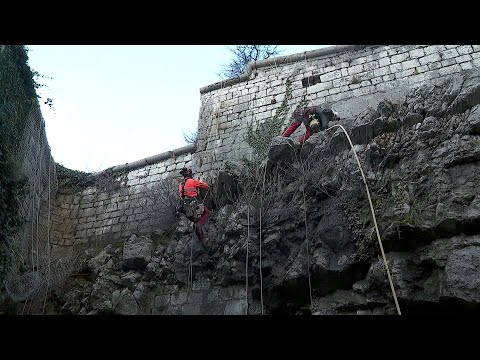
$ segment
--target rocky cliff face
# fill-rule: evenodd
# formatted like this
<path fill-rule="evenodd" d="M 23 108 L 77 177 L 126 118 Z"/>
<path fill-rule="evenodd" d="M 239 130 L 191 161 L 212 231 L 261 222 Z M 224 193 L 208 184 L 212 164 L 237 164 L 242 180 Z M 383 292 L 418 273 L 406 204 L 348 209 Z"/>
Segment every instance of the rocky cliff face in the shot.
<path fill-rule="evenodd" d="M 187 220 L 181 217 L 172 233 L 155 232 L 148 236 L 132 236 L 126 243 L 110 244 L 100 251 L 88 250 L 82 270 L 61 290 L 54 294 L 52 312 L 80 314 L 110 313 L 127 314 L 256 314 L 264 313 L 280 314 L 397 314 L 396 307 L 381 254 L 363 181 L 350 145 L 339 127 L 315 134 L 301 148 L 293 139 L 275 138 L 255 188 L 220 207 L 218 202 L 205 229 L 209 242 L 206 249 L 197 241 Z M 480 305 L 480 72 L 470 71 L 417 89 L 408 94 L 401 104 L 384 99 L 375 110 L 370 108 L 354 119 L 342 119 L 341 123 L 348 131 L 365 173 L 394 286 L 403 314 L 479 312 Z"/>

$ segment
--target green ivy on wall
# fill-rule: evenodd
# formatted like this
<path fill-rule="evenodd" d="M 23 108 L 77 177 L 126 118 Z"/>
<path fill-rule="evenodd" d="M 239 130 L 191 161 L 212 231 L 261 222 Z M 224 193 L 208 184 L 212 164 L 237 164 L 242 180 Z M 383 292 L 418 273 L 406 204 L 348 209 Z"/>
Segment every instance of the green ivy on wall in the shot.
<path fill-rule="evenodd" d="M 288 116 L 290 109 L 289 101 L 292 97 L 292 81 L 291 76 L 286 79 L 285 86 L 286 86 L 285 95 L 281 105 L 276 112 L 274 116 L 265 120 L 262 124 L 259 124 L 255 127 L 252 123 L 248 126 L 245 140 L 253 150 L 251 159 L 243 158 L 241 167 L 236 166 L 229 162 L 226 163 L 225 171 L 236 178 L 242 178 L 243 183 L 254 183 L 258 177 L 258 172 L 261 164 L 267 157 L 270 147 L 273 138 L 281 135 L 283 127 Z M 309 101 L 304 98 L 297 104 L 296 108 L 303 107 L 307 105 Z"/>
<path fill-rule="evenodd" d="M 249 125 L 245 139 L 248 145 L 253 149 L 254 161 L 259 163 L 264 160 L 268 153 L 271 142 L 274 137 L 279 136 L 286 120 L 290 109 L 289 104 L 289 99 L 291 99 L 292 93 L 292 81 L 290 77 L 286 79 L 286 89 L 285 96 L 280 107 L 272 118 L 268 119 L 262 124 L 260 124 L 255 130 L 253 125 Z M 309 102 L 303 98 L 296 108 L 305 106 Z"/>

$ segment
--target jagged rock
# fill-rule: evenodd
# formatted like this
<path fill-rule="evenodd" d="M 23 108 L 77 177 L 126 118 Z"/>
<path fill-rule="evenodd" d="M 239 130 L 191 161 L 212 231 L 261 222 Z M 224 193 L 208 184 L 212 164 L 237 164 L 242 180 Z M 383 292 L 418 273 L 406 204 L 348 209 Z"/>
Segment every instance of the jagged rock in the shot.
<path fill-rule="evenodd" d="M 403 120 L 403 126 L 404 126 L 408 127 L 422 122 L 423 121 L 423 117 L 421 114 L 415 113 L 408 113 Z"/>
<path fill-rule="evenodd" d="M 155 251 L 155 253 L 160 249 L 167 247 L 171 242 L 171 238 L 167 232 L 165 230 L 161 229 L 157 229 L 150 234 L 150 238 L 157 244 L 157 248 Z"/>
<path fill-rule="evenodd" d="M 472 110 L 466 120 L 467 125 L 467 129 L 466 133 L 470 135 L 480 135 L 480 105 L 476 105 Z"/>
<path fill-rule="evenodd" d="M 144 277 L 145 280 L 148 281 L 154 277 L 156 273 L 157 267 L 158 266 L 154 263 L 152 262 L 148 264 L 145 270 Z"/>
<path fill-rule="evenodd" d="M 106 250 L 90 261 L 94 284 L 65 296 L 65 312 L 87 314 L 104 312 L 162 314 L 244 314 L 245 294 L 227 290 L 244 286 L 248 276 L 249 314 L 261 313 L 259 302 L 263 299 L 265 312 L 273 314 L 298 314 L 311 312 L 315 314 L 396 314 L 397 310 L 381 254 L 374 222 L 362 177 L 346 135 L 338 128 L 314 134 L 301 148 L 289 138 L 276 137 L 264 162 L 267 167 L 265 186 L 258 186 L 256 194 L 241 194 L 237 201 L 213 210 L 205 228 L 209 242 L 206 250 L 197 240 L 189 221 L 180 216 L 172 237 L 167 231 L 151 235 L 157 245 L 154 258 L 152 240 L 134 236 L 125 245 L 123 261 Z M 367 181 L 380 236 L 402 312 L 407 314 L 473 311 L 480 309 L 479 273 L 480 253 L 480 178 L 479 71 L 472 71 L 434 81 L 410 92 L 398 103 L 385 99 L 375 108 L 368 108 L 355 118 L 340 121 L 350 135 Z M 122 270 L 117 264 L 128 260 L 135 271 L 118 277 Z M 310 289 L 314 302 L 310 310 Z M 200 281 L 209 285 L 199 286 Z"/>
<path fill-rule="evenodd" d="M 153 305 L 153 310 L 152 314 L 156 315 L 157 314 L 161 314 L 165 309 L 167 307 L 171 305 L 170 303 L 171 295 L 169 294 L 163 294 L 155 297 Z"/>
<path fill-rule="evenodd" d="M 159 243 L 155 249 L 154 254 L 156 257 L 160 257 L 165 253 L 166 247 L 164 245 L 160 244 Z"/>
<path fill-rule="evenodd" d="M 350 291 L 342 290 L 338 290 L 333 293 L 316 300 L 313 304 L 313 315 L 327 315 L 350 314 L 358 314 L 358 311 L 369 311 L 366 309 L 367 305 L 365 297 Z"/>
<path fill-rule="evenodd" d="M 377 136 L 383 133 L 384 129 L 386 129 L 386 124 L 387 118 L 383 117 L 378 117 L 380 118 L 375 119 L 372 124 L 373 134 L 375 136 Z"/>
<path fill-rule="evenodd" d="M 458 298 L 475 304 L 479 302 L 478 285 L 479 281 L 478 262 L 480 254 L 480 240 L 479 236 L 471 237 L 460 236 L 449 239 L 437 240 L 412 252 L 404 253 L 389 253 L 389 266 L 398 298 L 406 304 L 426 303 L 439 304 L 448 299 Z M 386 276 L 386 271 L 382 259 L 378 259 L 370 268 L 366 281 L 357 282 L 353 289 L 364 294 L 371 294 L 379 289 L 389 290 L 391 299 L 393 297 Z"/>
<path fill-rule="evenodd" d="M 233 203 L 238 197 L 238 186 L 233 176 L 228 173 L 223 171 L 219 171 L 214 189 L 215 195 L 215 206 L 220 207 Z"/>
<path fill-rule="evenodd" d="M 117 287 L 108 280 L 102 278 L 98 278 L 96 282 L 93 285 L 90 299 L 93 310 L 98 311 L 112 311 L 113 307 L 111 299 L 112 299 L 112 294 Z"/>
<path fill-rule="evenodd" d="M 115 314 L 126 315 L 135 315 L 139 314 L 139 308 L 137 303 L 132 293 L 127 289 L 123 289 L 122 291 L 112 294 L 113 311 Z"/>
<path fill-rule="evenodd" d="M 177 221 L 176 234 L 179 237 L 191 235 L 193 231 L 193 223 L 189 220 L 182 214 L 181 215 L 178 222 Z M 175 244 L 172 244 L 173 247 L 175 247 Z"/>
<path fill-rule="evenodd" d="M 268 156 L 269 166 L 273 166 L 277 164 L 280 160 L 285 163 L 289 163 L 295 159 L 295 152 L 298 147 L 292 139 L 280 136 L 278 136 L 273 138 L 269 149 Z"/>
<path fill-rule="evenodd" d="M 449 254 L 445 267 L 446 277 L 446 283 L 453 296 L 468 302 L 480 303 L 480 294 L 478 290 L 480 287 L 480 246 L 472 246 L 456 250 Z"/>
<path fill-rule="evenodd" d="M 125 275 L 121 277 L 121 285 L 127 288 L 132 289 L 133 289 L 134 285 L 141 279 L 142 275 L 134 271 L 130 271 L 125 274 Z"/>
<path fill-rule="evenodd" d="M 447 110 L 447 114 L 453 114 L 462 113 L 480 103 L 480 73 L 477 71 L 469 71 L 462 73 L 464 81 L 460 84 L 456 84 L 455 93 L 455 98 Z"/>
<path fill-rule="evenodd" d="M 350 149 L 350 145 L 347 138 L 344 133 L 341 129 L 338 129 L 330 139 L 330 147 L 335 154 L 336 154 L 344 150 L 346 150 Z"/>
<path fill-rule="evenodd" d="M 87 262 L 87 264 L 89 268 L 92 272 L 93 274 L 97 275 L 102 271 L 107 268 L 107 265 L 112 256 L 106 252 L 108 250 L 104 250 L 101 252 L 95 257 L 91 259 Z"/>
<path fill-rule="evenodd" d="M 226 307 L 225 305 L 224 315 L 244 315 L 246 312 L 246 304 L 245 300 L 233 300 L 235 301 L 231 301 L 227 302 Z"/>
<path fill-rule="evenodd" d="M 373 123 L 369 123 L 367 124 L 363 124 L 359 126 L 352 129 L 349 134 L 352 142 L 354 145 L 359 144 L 366 144 L 370 142 L 373 138 L 374 136 L 374 132 Z"/>
<path fill-rule="evenodd" d="M 138 283 L 133 293 L 133 296 L 135 300 L 139 307 L 142 303 L 144 305 L 148 296 L 148 292 L 150 287 L 148 283 Z"/>
<path fill-rule="evenodd" d="M 396 108 L 396 104 L 392 102 L 388 99 L 383 99 L 385 100 L 380 101 L 378 105 L 377 106 L 377 110 L 380 115 L 385 118 L 389 118 L 394 112 Z"/>
<path fill-rule="evenodd" d="M 184 284 L 188 284 L 191 280 L 192 272 L 196 273 L 202 269 L 202 260 L 208 256 L 208 252 L 199 241 L 194 233 L 190 233 L 190 234 L 179 239 L 174 250 L 175 258 L 173 262 L 173 267 L 176 280 Z"/>
<path fill-rule="evenodd" d="M 151 259 L 152 255 L 153 247 L 153 243 L 151 239 L 147 237 L 143 236 L 138 236 L 134 234 L 129 239 L 124 245 L 123 254 L 123 264 L 124 268 L 128 269 L 137 270 L 144 270 Z"/>

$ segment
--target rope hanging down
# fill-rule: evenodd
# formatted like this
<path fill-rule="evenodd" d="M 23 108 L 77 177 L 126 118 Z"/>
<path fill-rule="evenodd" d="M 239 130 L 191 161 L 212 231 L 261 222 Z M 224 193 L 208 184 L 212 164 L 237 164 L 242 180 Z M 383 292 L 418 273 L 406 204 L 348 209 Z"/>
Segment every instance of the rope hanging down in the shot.
<path fill-rule="evenodd" d="M 326 131 L 338 127 L 342 129 L 348 140 L 356 160 L 357 164 L 362 176 L 363 182 L 364 182 L 368 199 L 377 237 L 382 255 L 383 260 L 386 271 L 398 314 L 401 315 L 401 312 L 396 293 L 393 282 L 388 265 L 377 223 L 372 201 L 367 182 L 364 173 L 350 137 L 345 129 L 342 125 L 334 125 L 324 131 Z M 307 264 L 309 284 L 310 298 L 312 304 L 312 293 L 309 264 L 308 239 L 305 202 L 305 185 L 303 187 L 303 191 L 304 211 L 305 231 L 305 235 L 307 243 Z M 303 165 L 303 162 L 301 162 L 303 172 L 305 172 Z M 302 178 L 304 184 L 304 178 Z M 262 309 L 263 311 L 263 304 Z"/>
<path fill-rule="evenodd" d="M 313 304 L 312 289 L 311 281 L 310 266 L 310 258 L 309 245 L 308 232 L 307 215 L 306 202 L 305 187 L 306 189 L 305 182 L 305 171 L 304 164 L 301 158 L 299 160 L 301 164 L 302 168 L 302 193 L 303 199 L 304 215 L 305 235 L 306 247 L 307 269 L 308 277 L 309 291 L 310 305 L 311 309 Z M 304 144 L 302 142 L 302 150 Z"/>
<path fill-rule="evenodd" d="M 260 211 L 259 218 L 259 262 L 260 284 L 261 306 L 261 314 L 264 315 L 263 296 L 263 285 L 262 264 L 262 220 L 263 204 L 263 200 L 265 183 L 265 179 L 267 166 L 265 165 L 262 188 L 261 197 Z"/>
<path fill-rule="evenodd" d="M 350 137 L 345 129 L 342 125 L 334 125 L 324 131 L 326 131 L 338 127 L 342 129 L 347 138 L 353 152 L 365 186 L 376 233 L 385 267 L 398 314 L 401 315 L 401 312 L 386 257 L 380 235 L 368 186 L 364 173 Z M 307 252 L 307 266 L 309 285 L 309 291 L 311 306 L 312 304 L 312 293 L 310 269 L 309 258 L 308 233 L 307 228 L 306 205 L 305 194 L 305 186 L 303 187 L 304 218 L 305 228 L 305 233 Z M 259 253 L 259 260 L 260 264 L 259 268 L 260 276 L 261 303 L 262 315 L 264 314 L 263 299 L 263 282 L 261 257 L 262 233 L 262 210 L 263 202 L 262 200 L 260 211 L 260 230 Z M 248 223 L 247 234 L 247 244 L 246 249 L 247 253 L 246 262 L 246 298 L 247 308 L 246 312 L 248 315 L 248 244 L 250 232 L 249 229 L 249 206 L 247 212 Z M 262 189 L 262 198 L 265 184 L 266 166 L 265 168 Z M 303 162 L 301 162 L 303 172 L 305 172 Z M 305 185 L 305 179 L 302 177 L 303 185 Z M 306 53 L 305 55 L 305 60 L 307 64 Z M 310 83 L 309 78 L 307 78 L 308 83 Z M 277 66 L 276 61 L 274 66 Z"/>
<path fill-rule="evenodd" d="M 342 129 L 346 136 L 348 140 L 353 152 L 363 180 L 365 186 L 370 207 L 378 241 L 382 255 L 388 278 L 398 314 L 401 315 L 401 311 L 399 305 L 393 282 L 390 273 L 386 257 L 384 251 L 379 231 L 371 198 L 367 182 L 364 173 L 357 155 L 352 142 L 345 128 L 341 125 L 334 125 L 329 128 L 324 131 L 326 131 L 338 127 Z"/>
<path fill-rule="evenodd" d="M 246 268 L 245 272 L 246 276 L 245 299 L 246 307 L 246 315 L 248 315 L 248 260 L 249 252 L 250 230 L 250 207 L 256 192 L 258 184 L 258 182 L 257 181 L 254 190 L 247 207 L 247 230 L 246 251 Z"/>
<path fill-rule="evenodd" d="M 193 233 L 190 239 L 190 256 L 189 273 L 187 283 L 187 287 L 193 291 L 193 265 L 192 261 L 193 253 L 193 237 L 196 235 L 194 234 Z"/>

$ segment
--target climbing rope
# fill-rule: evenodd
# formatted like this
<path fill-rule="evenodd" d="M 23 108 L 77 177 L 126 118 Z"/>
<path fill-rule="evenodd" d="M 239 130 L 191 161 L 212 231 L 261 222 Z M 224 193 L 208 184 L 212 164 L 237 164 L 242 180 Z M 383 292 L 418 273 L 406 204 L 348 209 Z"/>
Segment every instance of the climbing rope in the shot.
<path fill-rule="evenodd" d="M 334 125 L 324 131 L 327 131 L 336 127 L 341 128 L 345 134 L 349 142 L 355 157 L 358 166 L 361 173 L 362 178 L 365 185 L 374 224 L 378 241 L 387 273 L 388 278 L 392 292 L 396 306 L 398 314 L 401 315 L 401 312 L 397 298 L 393 282 L 390 273 L 383 247 L 378 227 L 370 194 L 369 190 L 364 173 L 357 155 L 352 142 L 345 128 L 341 125 Z"/>
<path fill-rule="evenodd" d="M 367 195 L 374 224 L 384 264 L 387 274 L 392 293 L 395 303 L 398 314 L 401 315 L 401 312 L 393 282 L 388 265 L 377 223 L 369 189 L 364 173 L 350 137 L 347 132 L 343 126 L 338 124 L 339 125 L 334 125 L 325 130 L 326 131 L 337 127 L 341 128 L 346 136 L 355 157 L 357 164 L 362 176 L 363 181 L 365 185 Z M 310 300 L 312 304 L 312 295 L 310 274 L 309 265 L 309 254 L 308 247 L 307 226 L 306 216 L 305 197 L 305 186 L 304 177 L 302 177 L 303 183 L 303 191 L 304 213 L 305 228 L 307 247 L 307 265 L 309 281 L 310 296 Z M 303 174 L 305 174 L 305 170 L 302 161 L 300 160 L 302 167 Z M 302 142 L 302 150 L 304 144 Z"/>
<path fill-rule="evenodd" d="M 304 212 L 305 237 L 306 245 L 306 249 L 307 269 L 309 289 L 310 305 L 311 309 L 313 304 L 312 289 L 311 281 L 310 266 L 310 255 L 309 246 L 308 233 L 307 212 L 306 208 L 305 181 L 305 170 L 304 165 L 302 159 L 298 157 L 296 152 L 294 152 L 297 161 L 301 163 L 302 169 L 302 192 Z M 303 149 L 304 142 L 301 145 L 301 149 Z M 290 143 L 289 146 L 293 148 L 293 147 Z"/>
<path fill-rule="evenodd" d="M 23 307 L 22 310 L 22 315 L 24 315 L 25 309 L 28 302 L 28 298 L 27 301 L 26 299 Z"/>
<path fill-rule="evenodd" d="M 190 258 L 189 273 L 189 277 L 187 287 L 188 285 L 189 290 L 191 289 L 193 292 L 193 263 L 192 259 L 193 255 L 193 236 L 196 234 L 192 234 L 192 236 L 190 239 Z"/>
<path fill-rule="evenodd" d="M 309 245 L 308 232 L 307 213 L 306 206 L 305 183 L 305 171 L 304 164 L 301 158 L 298 158 L 296 152 L 294 152 L 297 159 L 300 163 L 302 168 L 302 192 L 304 212 L 305 237 L 306 247 L 306 253 L 307 269 L 309 289 L 310 309 L 311 309 L 313 304 L 312 289 L 311 281 L 310 264 L 310 256 Z M 307 90 L 310 85 L 310 78 L 311 77 L 307 76 L 307 87 L 305 87 L 305 91 L 303 95 L 303 101 L 306 101 Z M 306 52 L 304 52 L 305 66 L 309 64 L 306 56 Z M 304 142 L 303 142 L 300 149 L 303 149 Z"/>
<path fill-rule="evenodd" d="M 398 302 L 395 290 L 389 269 L 380 235 L 368 186 L 364 173 L 352 142 L 345 128 L 341 125 L 334 125 L 327 129 L 328 130 L 338 127 L 345 133 L 353 152 L 364 182 L 375 227 L 377 237 L 381 251 L 388 278 L 396 306 L 398 314 L 401 315 L 401 311 Z M 307 268 L 309 285 L 310 305 L 313 303 L 312 296 L 311 276 L 310 271 L 308 231 L 306 208 L 305 185 L 305 170 L 303 162 L 300 160 L 302 168 L 303 174 L 302 180 L 303 188 L 304 221 L 305 225 L 305 234 L 307 254 Z M 266 171 L 266 165 L 265 167 L 262 188 L 260 214 L 260 221 L 259 262 L 261 301 L 262 315 L 264 314 L 263 297 L 262 255 L 262 220 L 263 200 Z M 246 249 L 247 253 L 246 262 L 246 298 L 247 308 L 246 312 L 248 315 L 248 243 L 250 234 L 249 205 L 247 211 L 247 242 Z M 310 79 L 307 77 L 308 85 L 310 85 Z M 305 62 L 308 63 L 305 52 Z M 277 67 L 276 60 L 274 65 Z M 217 133 L 218 131 L 218 122 L 217 124 Z"/>
<path fill-rule="evenodd" d="M 246 303 L 246 315 L 248 315 L 248 262 L 249 250 L 250 228 L 250 207 L 257 189 L 258 183 L 257 181 L 253 192 L 247 207 L 247 230 L 246 251 L 246 268 L 245 272 L 246 276 L 245 299 Z"/>
<path fill-rule="evenodd" d="M 246 247 L 246 251 L 245 272 L 245 282 L 246 280 L 245 289 L 245 315 L 248 315 L 248 265 L 248 261 L 249 251 L 248 253 L 249 248 L 250 230 L 250 215 L 249 217 L 250 211 L 250 202 L 247 206 L 247 232 Z M 253 199 L 253 194 L 252 197 Z"/>
<path fill-rule="evenodd" d="M 195 222 L 196 218 L 195 210 L 194 210 L 192 216 L 193 214 L 193 227 L 192 225 L 193 232 L 190 238 L 190 256 L 189 269 L 189 273 L 188 277 L 187 284 L 188 289 L 193 291 L 193 246 L 194 238 L 196 235 L 196 225 L 197 227 L 196 220 Z"/>
<path fill-rule="evenodd" d="M 305 232 L 306 246 L 307 268 L 308 276 L 309 292 L 310 302 L 310 306 L 311 308 L 313 304 L 312 293 L 311 276 L 310 271 L 310 256 L 309 245 L 307 220 L 306 202 L 305 199 L 305 186 L 303 189 L 304 216 Z"/>
<path fill-rule="evenodd" d="M 306 199 L 305 190 L 306 186 L 305 181 L 305 172 L 304 163 L 300 157 L 300 161 L 302 168 L 302 193 L 303 197 L 304 217 L 305 233 L 306 249 L 307 267 L 308 279 L 309 289 L 310 305 L 311 309 L 313 304 L 312 291 L 311 279 L 310 268 L 310 253 L 309 249 L 308 228 L 307 218 Z M 304 144 L 302 142 L 302 150 Z"/>
<path fill-rule="evenodd" d="M 309 289 L 310 309 L 312 309 L 313 301 L 312 294 L 312 290 L 310 268 L 310 259 L 309 244 L 308 233 L 307 212 L 306 207 L 305 184 L 305 170 L 303 162 L 300 157 L 300 161 L 302 168 L 302 192 L 304 211 L 305 238 L 306 244 L 306 249 L 307 269 Z M 310 78 L 311 77 L 307 76 L 307 87 L 305 87 L 305 92 L 303 96 L 303 100 L 306 101 L 307 90 L 310 85 Z M 306 52 L 304 52 L 305 67 L 309 64 L 306 56 Z M 303 142 L 301 146 L 302 150 L 305 142 Z M 298 162 L 298 157 L 297 160 Z"/>
<path fill-rule="evenodd" d="M 266 172 L 267 167 L 265 164 L 265 168 L 264 172 L 262 189 L 261 196 L 260 212 L 259 217 L 259 223 L 260 221 L 259 228 L 259 266 L 260 280 L 261 310 L 261 314 L 264 315 L 263 296 L 263 285 L 262 264 L 262 223 L 263 201 L 264 191 Z"/>

